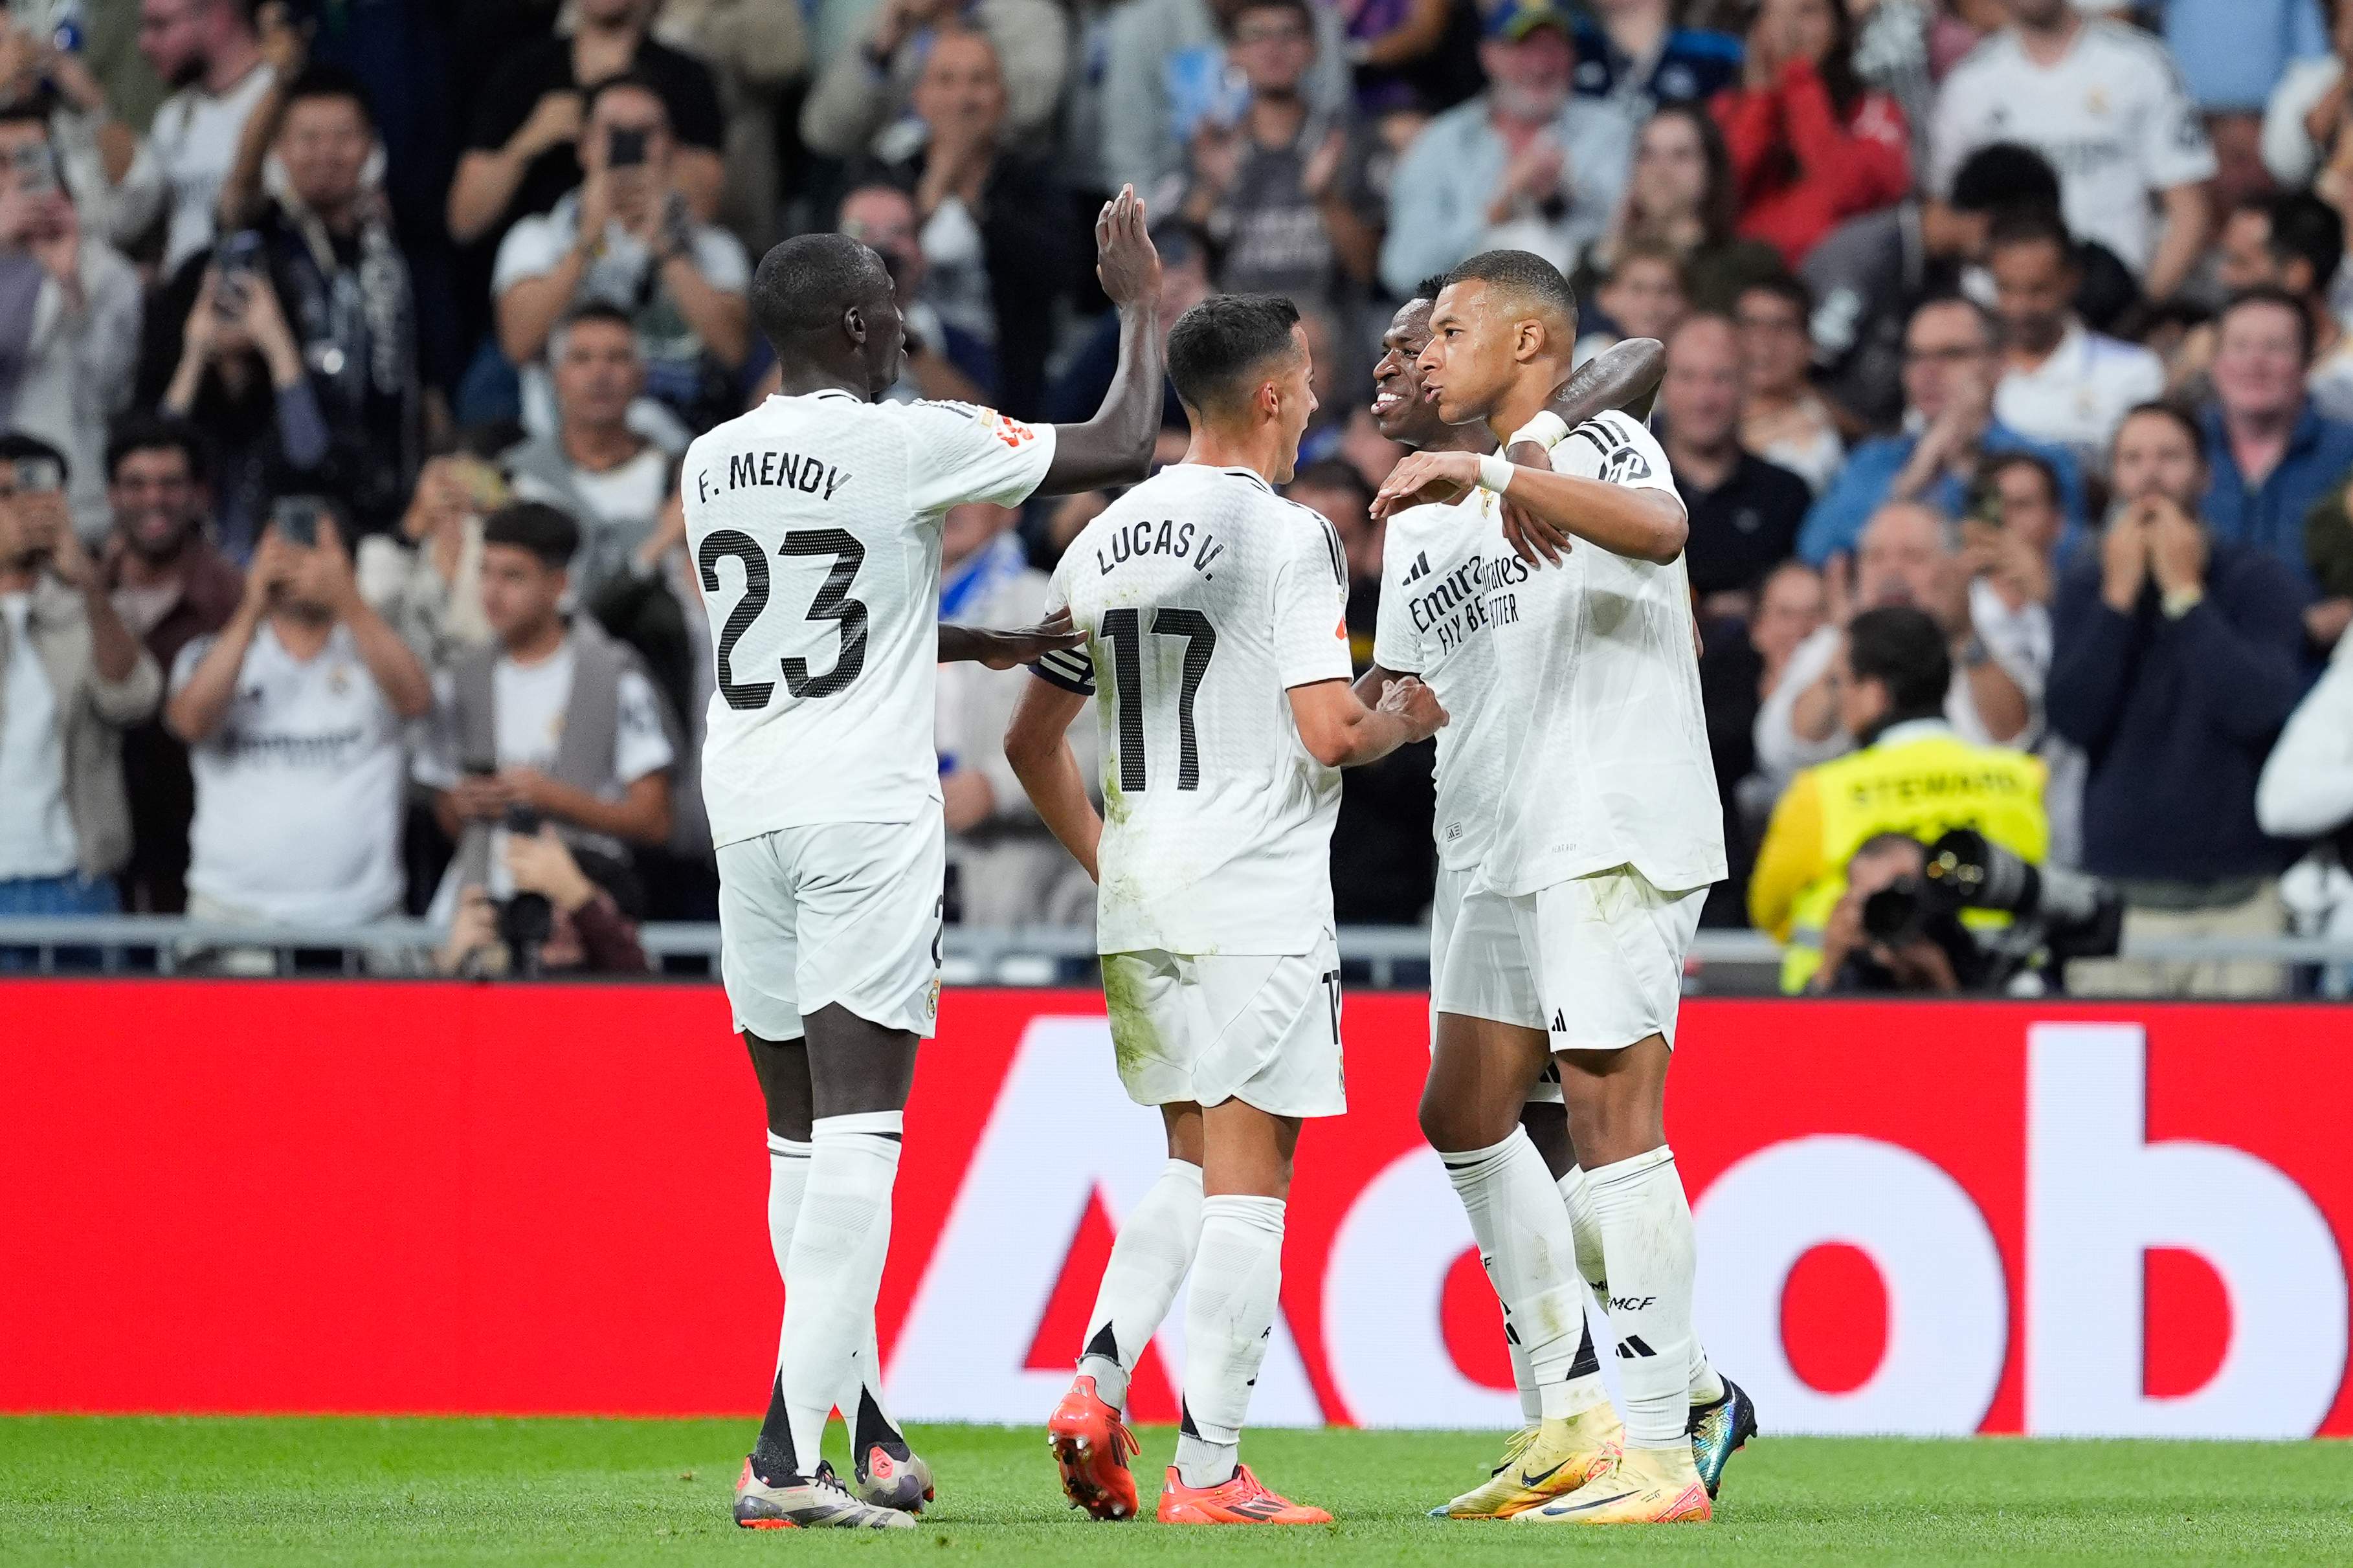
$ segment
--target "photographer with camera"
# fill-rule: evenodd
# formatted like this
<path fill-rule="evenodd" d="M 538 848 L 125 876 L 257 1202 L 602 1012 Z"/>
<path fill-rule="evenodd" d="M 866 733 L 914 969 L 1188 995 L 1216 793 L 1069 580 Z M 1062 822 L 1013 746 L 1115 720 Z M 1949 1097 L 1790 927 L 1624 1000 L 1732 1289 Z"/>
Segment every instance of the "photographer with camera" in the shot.
<path fill-rule="evenodd" d="M 27 436 L 0 434 L 0 915 L 106 914 L 120 907 L 113 878 L 130 858 L 132 830 L 120 760 L 122 733 L 153 714 L 162 691 L 158 667 L 116 613 L 99 571 L 77 535 L 64 499 L 68 465 L 56 448 Z"/>
<path fill-rule="evenodd" d="M 515 893 L 501 903 L 479 886 L 464 889 L 445 945 L 435 954 L 434 968 L 442 974 L 469 976 L 646 973 L 651 967 L 637 934 L 634 880 L 619 861 L 585 850 L 576 855 L 553 828 L 543 826 L 535 835 L 509 835 L 502 860 Z"/>
<path fill-rule="evenodd" d="M 341 500 L 304 491 L 296 479 L 277 497 L 248 573 L 244 598 L 223 631 L 188 643 L 175 661 L 164 718 L 170 731 L 189 746 L 195 802 L 187 879 L 189 917 L 216 922 L 359 925 L 398 912 L 404 884 L 400 854 L 405 722 L 427 711 L 432 691 L 426 670 L 396 632 L 360 595 L 344 541 L 350 519 Z M 275 963 L 267 950 L 234 950 L 220 956 L 220 968 L 239 973 L 269 973 Z"/>
<path fill-rule="evenodd" d="M 1953 670 L 1947 633 L 1925 611 L 1900 605 L 1868 610 L 1852 617 L 1833 654 L 1827 679 L 1840 729 L 1858 738 L 1860 750 L 1799 773 L 1773 811 L 1749 887 L 1752 923 L 1786 943 L 1781 985 L 1788 993 L 1809 989 L 1824 963 L 1830 924 L 1847 891 L 1846 868 L 1861 846 L 1881 835 L 1902 834 L 1925 842 L 1951 828 L 1970 827 L 2031 863 L 2046 854 L 2048 827 L 2042 798 L 2045 771 L 2040 760 L 2012 749 L 1970 743 L 1956 734 L 1944 714 Z"/>
<path fill-rule="evenodd" d="M 517 501 L 494 513 L 483 523 L 482 604 L 496 640 L 438 673 L 432 740 L 412 763 L 414 779 L 436 792 L 436 816 L 458 844 L 456 858 L 433 904 L 437 918 L 448 918 L 464 889 L 482 886 L 495 900 L 514 896 L 508 853 L 518 836 L 536 834 L 543 821 L 555 825 L 574 847 L 625 860 L 628 846 L 659 846 L 672 826 L 670 773 L 676 752 L 659 699 L 634 653 L 604 634 L 591 616 L 561 612 L 581 533 L 570 516 L 551 505 Z"/>
<path fill-rule="evenodd" d="M 1954 994 L 1983 984 L 1991 963 L 1952 908 L 1921 911 L 1903 902 L 1923 880 L 1928 859 L 1928 847 L 1908 834 L 1889 831 L 1867 838 L 1846 863 L 1845 889 L 1825 925 L 1820 964 L 1807 988 L 1819 993 L 1922 992 Z"/>

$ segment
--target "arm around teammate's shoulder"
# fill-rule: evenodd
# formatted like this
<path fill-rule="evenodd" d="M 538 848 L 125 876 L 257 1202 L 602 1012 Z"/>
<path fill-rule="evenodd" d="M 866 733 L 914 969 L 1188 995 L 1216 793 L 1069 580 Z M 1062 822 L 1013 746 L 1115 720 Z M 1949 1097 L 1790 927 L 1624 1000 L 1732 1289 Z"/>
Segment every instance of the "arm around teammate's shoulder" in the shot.
<path fill-rule="evenodd" d="M 1097 221 L 1098 274 L 1106 293 L 1119 311 L 1121 326 L 1119 361 L 1111 385 L 1095 415 L 1084 424 L 1054 426 L 1056 448 L 1039 492 L 1057 495 L 1142 479 L 1148 472 L 1161 419 L 1165 381 L 1165 346 L 1158 320 L 1161 264 L 1148 232 L 1145 205 L 1129 186 L 1106 205 Z"/>

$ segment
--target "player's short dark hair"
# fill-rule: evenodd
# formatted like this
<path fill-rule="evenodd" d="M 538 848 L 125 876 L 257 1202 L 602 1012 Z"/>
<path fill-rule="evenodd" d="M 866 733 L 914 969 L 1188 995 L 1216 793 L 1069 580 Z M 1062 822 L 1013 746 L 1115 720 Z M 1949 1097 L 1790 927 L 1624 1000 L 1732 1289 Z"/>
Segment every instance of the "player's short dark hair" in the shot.
<path fill-rule="evenodd" d="M 372 100 L 361 79 L 351 70 L 332 62 L 311 62 L 285 87 L 282 102 L 288 110 L 300 102 L 326 100 L 340 100 L 352 103 L 364 121 L 372 128 L 376 124 Z"/>
<path fill-rule="evenodd" d="M 10 430 L 0 433 L 0 461 L 11 463 L 28 458 L 46 458 L 57 462 L 61 477 L 70 478 L 70 464 L 64 452 L 47 441 L 20 431 Z"/>
<path fill-rule="evenodd" d="M 1436 273 L 1429 276 L 1418 281 L 1408 300 L 1418 299 L 1434 300 L 1437 297 L 1452 279 L 1451 273 Z"/>
<path fill-rule="evenodd" d="M 510 546 L 527 551 L 550 570 L 565 570 L 576 553 L 580 543 L 580 530 L 572 517 L 562 509 L 540 501 L 516 501 L 500 509 L 483 521 L 483 544 Z"/>
<path fill-rule="evenodd" d="M 1301 490 L 1344 491 L 1354 496 L 1360 504 L 1368 510 L 1375 497 L 1374 489 L 1353 464 L 1337 458 L 1326 458 L 1299 468 L 1287 489 L 1287 494 Z"/>
<path fill-rule="evenodd" d="M 589 86 L 585 93 L 582 113 L 584 121 L 593 117 L 597 106 L 606 95 L 616 90 L 636 90 L 650 96 L 660 107 L 664 123 L 669 124 L 671 119 L 669 101 L 659 84 L 649 74 L 632 66 L 605 77 Z"/>
<path fill-rule="evenodd" d="M 774 345 L 838 329 L 847 310 L 891 295 L 892 284 L 878 256 L 863 244 L 839 234 L 815 233 L 794 237 L 772 247 L 762 258 L 754 273 L 749 298 L 754 320 Z"/>
<path fill-rule="evenodd" d="M 2173 424 L 2187 437 L 2201 466 L 2210 463 L 2210 445 L 2206 432 L 2195 416 L 2180 405 L 2164 400 L 2153 400 L 2137 405 L 2126 412 L 2116 426 L 2118 437 L 2126 424 L 2138 417 L 2152 416 L 2163 418 Z"/>
<path fill-rule="evenodd" d="M 1293 13 L 1313 42 L 1316 40 L 1315 14 L 1308 0 L 1240 0 L 1219 18 L 1220 34 L 1230 41 L 1242 16 L 1252 11 L 1280 9 Z"/>
<path fill-rule="evenodd" d="M 1497 249 L 1475 254 L 1453 268 L 1448 276 L 1447 283 L 1482 282 L 1551 308 L 1573 329 L 1577 318 L 1577 303 L 1574 290 L 1558 268 L 1545 258 L 1526 250 Z"/>
<path fill-rule="evenodd" d="M 2331 205 L 2308 190 L 2297 190 L 2256 199 L 2245 205 L 2263 213 L 2268 226 L 2267 250 L 2278 263 L 2304 260 L 2311 271 L 2310 291 L 2316 297 L 2328 294 L 2344 258 L 2346 237 L 2344 219 Z"/>
<path fill-rule="evenodd" d="M 1810 324 L 1814 310 L 1813 291 L 1803 279 L 1790 273 L 1777 271 L 1744 283 L 1736 296 L 1735 306 L 1736 310 L 1738 299 L 1752 293 L 1764 294 L 1790 305 L 1796 310 L 1801 326 Z"/>
<path fill-rule="evenodd" d="M 2308 364 L 2315 350 L 2313 323 L 2303 301 L 2284 289 L 2269 285 L 2259 285 L 2236 293 L 2225 304 L 2217 318 L 2217 332 L 2226 328 L 2232 316 L 2249 307 L 2275 307 L 2288 312 L 2296 323 L 2300 357 Z"/>
<path fill-rule="evenodd" d="M 1949 205 L 1964 213 L 1985 214 L 2021 207 L 2040 207 L 2056 211 L 2061 205 L 2060 184 L 2055 169 L 2039 152 L 2017 142 L 1996 142 L 1979 149 L 1962 163 L 1955 174 Z"/>
<path fill-rule="evenodd" d="M 2063 267 L 2075 267 L 2074 242 L 2058 212 L 2037 205 L 2007 208 L 1997 213 L 1989 229 L 1988 253 L 2012 247 L 2044 243 L 2055 247 Z"/>
<path fill-rule="evenodd" d="M 1234 396 L 1241 378 L 1274 359 L 1287 356 L 1293 351 L 1293 330 L 1302 319 L 1293 301 L 1283 296 L 1225 294 L 1210 296 L 1183 313 L 1171 331 L 1167 344 L 1167 372 L 1187 408 L 1208 411 L 1224 406 Z"/>
<path fill-rule="evenodd" d="M 1900 605 L 1873 609 L 1856 616 L 1848 626 L 1848 663 L 1855 680 L 1877 679 L 1886 686 L 1891 704 L 1890 720 L 1940 714 L 1951 679 L 1950 650 L 1945 635 L 1930 616 L 1915 607 Z"/>
<path fill-rule="evenodd" d="M 117 478 L 121 465 L 129 457 L 141 452 L 172 450 L 181 453 L 192 482 L 206 483 L 210 476 L 209 445 L 197 426 L 186 419 L 158 416 L 134 416 L 115 424 L 104 450 L 105 475 L 111 483 Z"/>

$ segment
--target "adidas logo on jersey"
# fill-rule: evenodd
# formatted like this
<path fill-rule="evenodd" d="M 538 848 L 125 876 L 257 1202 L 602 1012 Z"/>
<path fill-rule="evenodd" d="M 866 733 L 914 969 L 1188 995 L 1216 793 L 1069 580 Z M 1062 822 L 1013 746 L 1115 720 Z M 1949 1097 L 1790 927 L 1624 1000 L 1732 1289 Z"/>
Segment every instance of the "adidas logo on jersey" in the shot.
<path fill-rule="evenodd" d="M 1409 585 L 1429 575 L 1431 569 L 1428 562 L 1426 551 L 1418 553 L 1412 565 L 1408 572 L 1403 582 Z"/>
<path fill-rule="evenodd" d="M 1565 1018 L 1565 1011 L 1556 1009 L 1549 1025 L 1549 1033 L 1566 1033 L 1569 1029 Z"/>

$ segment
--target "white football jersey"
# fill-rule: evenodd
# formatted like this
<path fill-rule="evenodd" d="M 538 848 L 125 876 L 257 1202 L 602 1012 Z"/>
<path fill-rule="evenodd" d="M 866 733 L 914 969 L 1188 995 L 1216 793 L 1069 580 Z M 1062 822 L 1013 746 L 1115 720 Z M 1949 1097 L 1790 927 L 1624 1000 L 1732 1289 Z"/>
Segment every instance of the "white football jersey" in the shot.
<path fill-rule="evenodd" d="M 910 822 L 940 798 L 934 731 L 942 513 L 967 500 L 1018 505 L 1042 480 L 1054 453 L 1054 433 L 958 403 L 869 404 L 843 391 L 775 397 L 698 438 L 688 450 L 681 475 L 689 541 L 710 619 L 716 670 L 703 751 L 702 784 L 715 846 L 780 829 L 828 822 Z"/>
<path fill-rule="evenodd" d="M 1066 606 L 1089 638 L 1083 648 L 1041 659 L 1039 676 L 1097 699 L 1105 821 L 1099 856 L 1099 951 L 1283 955 L 1309 952 L 1334 922 L 1328 853 L 1341 792 L 1339 773 L 1318 763 L 1298 735 L 1288 689 L 1353 675 L 1345 625 L 1346 563 L 1335 531 L 1318 513 L 1279 498 L 1250 470 L 1180 463 L 1130 490 L 1077 536 L 1054 574 L 1047 609 Z"/>
<path fill-rule="evenodd" d="M 1994 33 L 1954 68 L 1937 94 L 1931 141 L 1931 192 L 1948 196 L 1958 167 L 1978 149 L 1998 142 L 2021 142 L 2044 155 L 2059 174 L 2065 224 L 2079 237 L 2099 241 L 2137 272 L 2147 268 L 2155 247 L 2153 193 L 2212 178 L 2218 167 L 2203 121 L 2163 42 L 2144 31 L 2105 18 L 2085 18 L 2067 54 L 2047 69 L 2028 58 L 2013 28 Z"/>
<path fill-rule="evenodd" d="M 1689 582 L 1683 556 L 1663 565 L 1623 558 L 1579 540 L 1558 564 L 1534 570 L 1514 589 L 1514 613 L 1493 626 L 1500 709 L 1504 718 L 1502 804 L 1485 865 L 1486 881 L 1507 897 L 1527 894 L 1570 879 L 1630 864 L 1662 892 L 1683 891 L 1712 884 L 1726 875 L 1721 813 L 1702 707 Z M 1611 410 L 1581 424 L 1551 451 L 1555 471 L 1677 495 L 1665 453 L 1641 423 Z"/>
<path fill-rule="evenodd" d="M 1519 588 L 1531 573 L 1501 535 L 1499 498 L 1476 489 L 1455 503 L 1414 507 L 1390 517 L 1385 535 L 1383 581 L 1375 638 L 1375 662 L 1387 669 L 1416 676 L 1431 688 L 1450 720 L 1437 733 L 1434 837 L 1440 863 L 1456 870 L 1478 866 L 1487 856 L 1501 801 L 1505 739 L 1514 721 L 1497 697 L 1498 660 L 1495 627 L 1520 614 Z"/>

